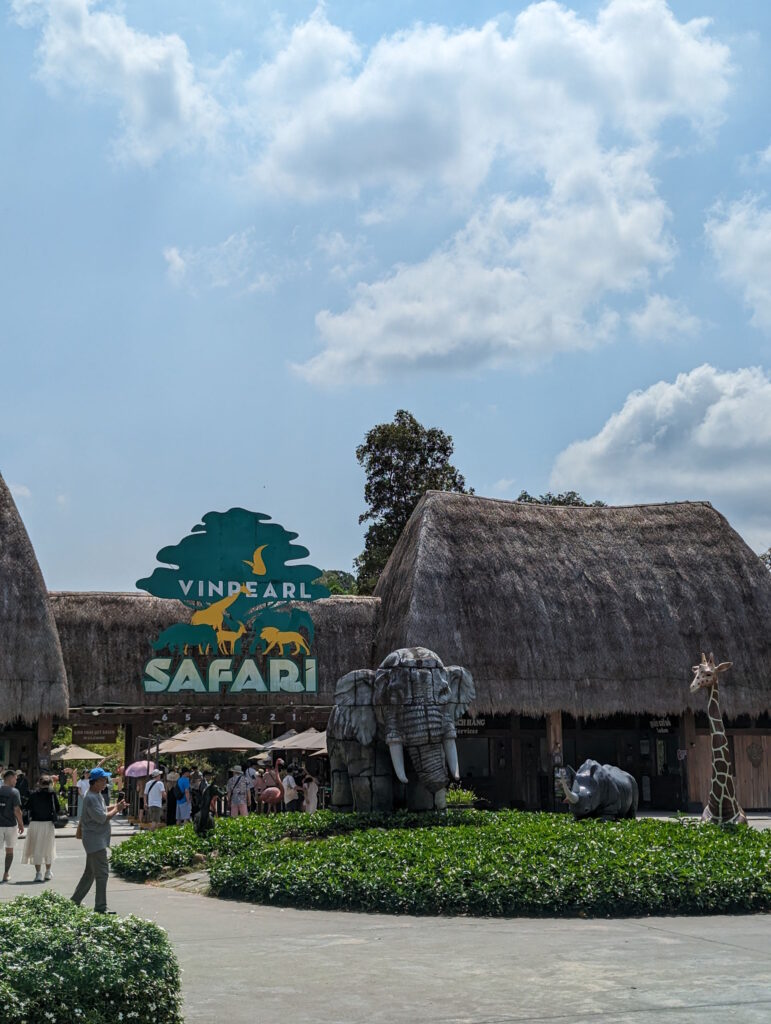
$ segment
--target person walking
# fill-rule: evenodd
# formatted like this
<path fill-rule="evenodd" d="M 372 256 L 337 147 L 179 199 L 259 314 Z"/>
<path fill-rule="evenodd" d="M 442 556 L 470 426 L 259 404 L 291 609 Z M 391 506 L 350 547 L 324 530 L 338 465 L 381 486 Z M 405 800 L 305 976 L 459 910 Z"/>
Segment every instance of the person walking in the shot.
<path fill-rule="evenodd" d="M 231 769 L 231 777 L 228 781 L 226 789 L 230 805 L 230 817 L 248 816 L 249 782 L 240 765 L 234 765 Z"/>
<path fill-rule="evenodd" d="M 167 793 L 166 816 L 166 822 L 169 827 L 177 822 L 176 809 L 177 800 L 176 795 L 176 785 L 180 777 L 179 773 L 173 768 L 166 772 L 166 780 L 165 784 Z"/>
<path fill-rule="evenodd" d="M 30 820 L 22 856 L 22 863 L 35 865 L 36 874 L 34 882 L 50 881 L 52 877 L 51 866 L 56 856 L 55 843 L 55 823 L 59 813 L 59 801 L 53 790 L 51 777 L 44 775 L 39 778 L 38 787 L 30 794 L 29 803 Z M 44 877 L 42 873 L 43 862 L 46 868 Z"/>
<path fill-rule="evenodd" d="M 15 770 L 9 769 L 3 773 L 3 784 L 0 788 L 0 837 L 3 841 L 5 856 L 4 872 L 2 882 L 7 884 L 13 859 L 17 835 L 21 837 L 24 833 L 24 827 L 21 806 L 21 798 L 16 785 L 17 776 Z"/>
<path fill-rule="evenodd" d="M 120 801 L 111 808 L 106 808 L 101 794 L 106 787 L 110 776 L 103 768 L 98 767 L 91 770 L 88 777 L 89 791 L 83 801 L 83 808 L 79 826 L 83 845 L 86 853 L 86 865 L 82 876 L 71 898 L 79 906 L 94 883 L 96 883 L 95 912 L 108 913 L 106 896 L 109 867 L 107 852 L 111 839 L 111 819 L 125 807 L 124 801 Z"/>
<path fill-rule="evenodd" d="M 291 771 L 287 769 L 282 778 L 285 811 L 296 811 L 300 810 L 300 796 L 296 781 Z"/>
<path fill-rule="evenodd" d="M 89 770 L 85 768 L 81 771 L 81 776 L 77 783 L 78 796 L 77 811 L 77 816 L 79 820 L 81 818 L 84 800 L 90 789 L 89 774 Z"/>
<path fill-rule="evenodd" d="M 177 824 L 183 824 L 191 819 L 192 809 L 190 783 L 190 770 L 187 768 L 183 768 L 179 778 L 176 783 L 175 795 L 176 799 L 176 820 Z"/>
<path fill-rule="evenodd" d="M 166 793 L 161 771 L 155 768 L 144 788 L 144 796 L 146 819 L 151 831 L 161 827 L 163 804 L 166 799 Z"/>
<path fill-rule="evenodd" d="M 307 773 L 303 779 L 303 811 L 306 813 L 313 813 L 317 811 L 318 807 L 318 781 L 312 776 Z"/>

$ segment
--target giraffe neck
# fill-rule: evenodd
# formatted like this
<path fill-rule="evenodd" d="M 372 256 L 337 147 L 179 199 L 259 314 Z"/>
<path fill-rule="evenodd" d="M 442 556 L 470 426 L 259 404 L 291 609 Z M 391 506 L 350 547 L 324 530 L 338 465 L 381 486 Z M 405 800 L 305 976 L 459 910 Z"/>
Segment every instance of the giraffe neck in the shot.
<path fill-rule="evenodd" d="M 722 824 L 742 819 L 743 814 L 735 795 L 734 779 L 732 773 L 729 747 L 720 706 L 718 685 L 716 681 L 710 687 L 707 711 L 711 734 L 712 756 L 712 767 L 711 784 L 708 805 L 709 816 Z"/>

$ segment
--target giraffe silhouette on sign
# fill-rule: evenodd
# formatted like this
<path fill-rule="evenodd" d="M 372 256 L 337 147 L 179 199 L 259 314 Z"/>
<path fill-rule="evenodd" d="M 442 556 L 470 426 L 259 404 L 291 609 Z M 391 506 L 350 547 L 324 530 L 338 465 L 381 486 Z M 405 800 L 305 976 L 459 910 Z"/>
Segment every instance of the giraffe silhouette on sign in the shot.
<path fill-rule="evenodd" d="M 740 806 L 735 793 L 735 783 L 732 771 L 730 752 L 719 701 L 718 675 L 731 667 L 732 662 L 724 662 L 716 665 L 713 653 L 708 660 L 703 652 L 701 663 L 693 666 L 694 676 L 689 689 L 693 694 L 704 687 L 710 689 L 707 711 L 711 735 L 711 752 L 712 770 L 709 797 L 702 815 L 702 820 L 722 825 L 731 824 L 747 824 L 746 815 Z"/>

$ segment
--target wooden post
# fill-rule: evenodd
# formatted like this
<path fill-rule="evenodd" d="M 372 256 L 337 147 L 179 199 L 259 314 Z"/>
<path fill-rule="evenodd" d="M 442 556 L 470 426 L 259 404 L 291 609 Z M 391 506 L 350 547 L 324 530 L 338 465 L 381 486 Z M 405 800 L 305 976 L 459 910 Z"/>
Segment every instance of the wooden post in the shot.
<path fill-rule="evenodd" d="M 564 764 L 563 734 L 562 725 L 562 715 L 561 711 L 549 713 L 546 717 L 547 735 L 547 752 L 550 771 L 550 791 L 549 809 L 557 809 L 556 782 L 555 772 L 557 768 L 561 768 Z"/>
<path fill-rule="evenodd" d="M 555 754 L 559 754 L 560 758 L 564 759 L 563 743 L 562 712 L 553 712 L 548 714 L 546 719 L 547 731 L 547 749 L 550 764 L 555 765 Z"/>
<path fill-rule="evenodd" d="M 682 719 L 682 730 L 683 748 L 687 753 L 685 764 L 687 785 L 687 800 L 688 810 L 692 810 L 697 806 L 699 810 L 703 805 L 704 794 L 699 791 L 699 780 L 696 768 L 696 732 L 695 717 L 693 711 L 689 709 L 684 712 Z"/>
<path fill-rule="evenodd" d="M 32 785 L 36 785 L 36 777 L 44 771 L 50 771 L 50 756 L 52 736 L 52 719 L 50 715 L 43 715 L 38 719 L 36 732 L 37 738 L 37 743 L 36 756 L 34 766 L 34 777 L 30 780 Z"/>

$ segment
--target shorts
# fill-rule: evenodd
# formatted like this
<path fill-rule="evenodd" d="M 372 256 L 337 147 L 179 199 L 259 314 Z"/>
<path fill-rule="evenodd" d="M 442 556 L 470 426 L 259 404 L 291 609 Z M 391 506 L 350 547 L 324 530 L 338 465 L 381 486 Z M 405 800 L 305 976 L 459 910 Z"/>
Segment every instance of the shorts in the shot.
<path fill-rule="evenodd" d="M 247 803 L 231 803 L 230 808 L 230 817 L 247 816 L 248 814 Z"/>
<path fill-rule="evenodd" d="M 161 821 L 162 807 L 158 806 L 152 806 L 147 809 L 147 821 L 150 823 L 160 823 Z"/>
<path fill-rule="evenodd" d="M 191 804 L 184 800 L 177 802 L 176 809 L 176 822 L 184 822 L 190 820 L 191 814 Z"/>
<path fill-rule="evenodd" d="M 0 828 L 0 836 L 2 838 L 5 849 L 14 849 L 18 833 L 18 828 L 16 824 L 12 826 L 7 826 Z"/>

